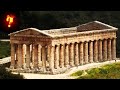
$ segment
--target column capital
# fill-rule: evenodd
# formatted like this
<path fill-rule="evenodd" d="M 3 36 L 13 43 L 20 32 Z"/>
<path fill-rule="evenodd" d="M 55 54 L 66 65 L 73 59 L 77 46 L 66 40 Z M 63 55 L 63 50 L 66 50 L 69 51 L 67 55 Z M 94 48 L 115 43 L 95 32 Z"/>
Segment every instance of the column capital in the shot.
<path fill-rule="evenodd" d="M 90 40 L 87 42 L 93 42 L 95 40 Z"/>
<path fill-rule="evenodd" d="M 23 43 L 17 43 L 17 45 L 23 45 Z"/>
<path fill-rule="evenodd" d="M 32 45 L 29 43 L 24 43 L 27 45 Z"/>

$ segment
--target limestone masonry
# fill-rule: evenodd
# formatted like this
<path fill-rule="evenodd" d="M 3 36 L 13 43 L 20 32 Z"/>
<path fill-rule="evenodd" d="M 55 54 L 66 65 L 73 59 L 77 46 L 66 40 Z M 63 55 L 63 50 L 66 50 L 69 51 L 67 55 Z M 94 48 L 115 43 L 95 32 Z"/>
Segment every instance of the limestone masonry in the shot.
<path fill-rule="evenodd" d="M 116 31 L 119 29 L 103 23 L 102 23 L 98 21 L 95 21 L 91 22 L 74 27 L 68 28 L 55 29 L 47 30 L 41 30 L 34 28 L 29 28 L 25 29 L 15 32 L 8 34 L 10 35 L 11 51 L 11 63 L 10 70 L 14 71 L 25 72 L 33 72 L 54 74 L 61 73 L 72 67 L 95 62 L 101 62 L 105 61 L 114 60 L 116 59 Z"/>

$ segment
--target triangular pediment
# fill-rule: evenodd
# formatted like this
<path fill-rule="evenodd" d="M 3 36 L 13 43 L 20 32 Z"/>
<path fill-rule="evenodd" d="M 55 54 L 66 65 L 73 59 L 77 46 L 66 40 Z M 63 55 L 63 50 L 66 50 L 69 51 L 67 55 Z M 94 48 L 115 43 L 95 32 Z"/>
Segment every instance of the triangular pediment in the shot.
<path fill-rule="evenodd" d="M 26 29 L 25 29 L 11 33 L 10 34 L 10 35 L 15 36 L 37 36 L 40 37 L 38 36 L 45 37 L 52 37 L 52 36 L 46 33 L 45 32 L 35 28 L 28 28 Z"/>
<path fill-rule="evenodd" d="M 115 29 L 115 27 L 113 27 L 107 24 L 97 21 L 92 21 L 94 22 L 91 22 L 77 26 L 77 30 L 78 32 L 85 31 L 99 30 L 108 29 Z"/>

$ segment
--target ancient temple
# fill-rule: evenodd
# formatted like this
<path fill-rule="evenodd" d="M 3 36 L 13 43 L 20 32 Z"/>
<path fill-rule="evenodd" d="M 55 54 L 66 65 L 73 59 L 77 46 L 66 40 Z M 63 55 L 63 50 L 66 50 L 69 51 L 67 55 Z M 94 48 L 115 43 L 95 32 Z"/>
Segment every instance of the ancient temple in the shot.
<path fill-rule="evenodd" d="M 119 29 L 114 27 L 98 21 L 95 21 L 91 22 L 74 27 L 57 29 L 44 30 L 40 30 L 35 28 L 28 28 L 18 31 L 8 34 L 10 35 L 11 51 L 11 64 L 10 69 L 14 71 L 29 72 L 52 73 L 51 74 L 64 72 L 66 70 L 72 67 L 79 66 L 85 64 L 97 62 L 102 62 L 116 59 L 116 31 Z"/>

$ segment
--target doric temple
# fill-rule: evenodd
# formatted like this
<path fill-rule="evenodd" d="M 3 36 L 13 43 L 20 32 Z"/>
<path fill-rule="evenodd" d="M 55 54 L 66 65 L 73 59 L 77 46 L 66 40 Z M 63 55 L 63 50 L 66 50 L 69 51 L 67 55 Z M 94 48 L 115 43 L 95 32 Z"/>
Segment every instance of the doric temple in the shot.
<path fill-rule="evenodd" d="M 85 24 L 79 25 L 75 27 L 56 29 L 45 30 L 41 30 L 34 28 L 28 28 L 18 31 L 8 34 L 10 35 L 11 51 L 11 63 L 10 70 L 14 71 L 27 72 L 33 72 L 55 74 L 64 72 L 72 67 L 78 66 L 90 63 L 98 62 L 102 62 L 116 59 L 116 31 L 119 29 L 98 21 L 94 21 Z"/>

